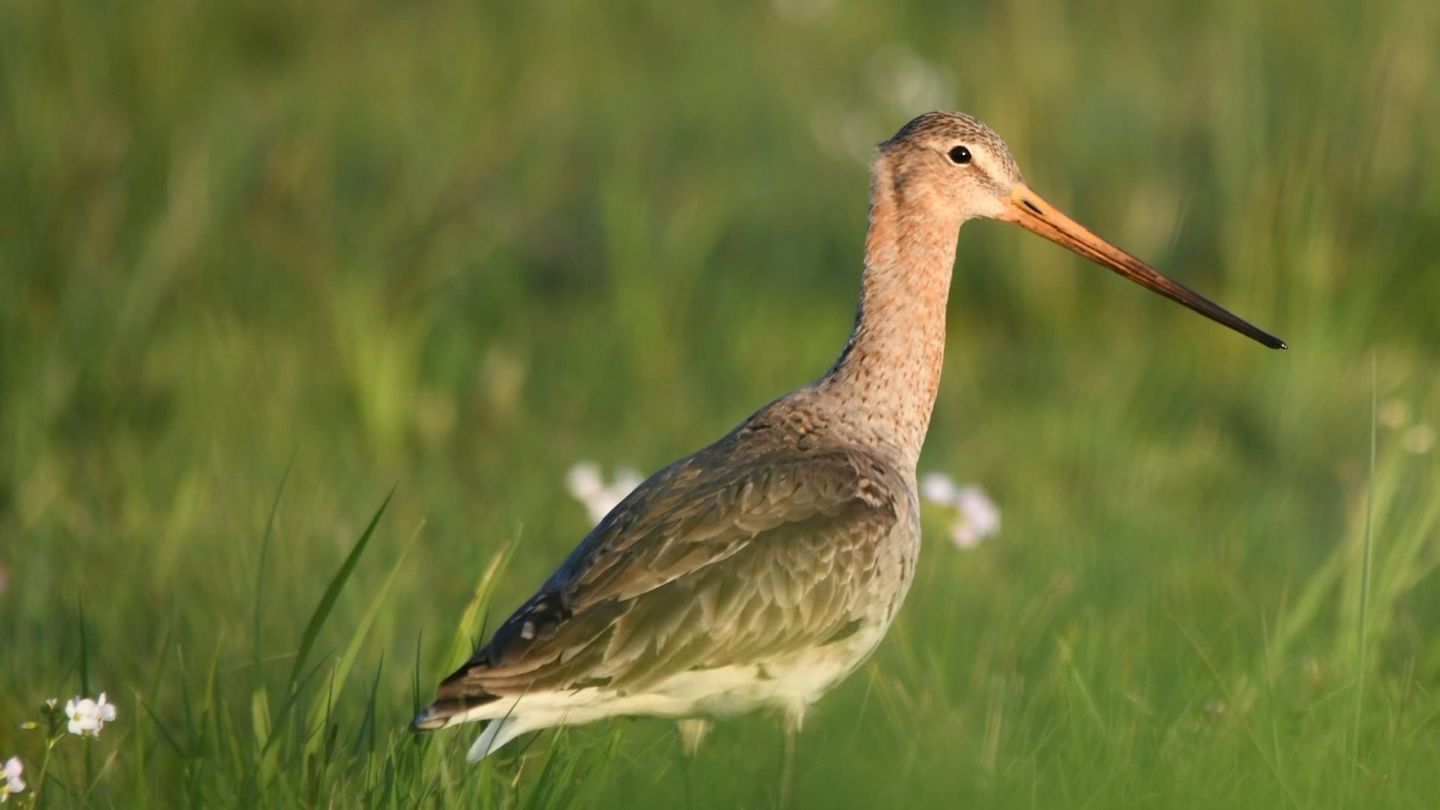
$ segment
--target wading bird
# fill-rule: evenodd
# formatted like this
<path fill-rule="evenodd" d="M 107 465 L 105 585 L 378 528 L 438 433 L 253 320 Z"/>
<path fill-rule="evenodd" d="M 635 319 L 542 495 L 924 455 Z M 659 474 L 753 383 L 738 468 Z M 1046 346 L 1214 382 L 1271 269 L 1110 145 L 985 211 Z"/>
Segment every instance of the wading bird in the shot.
<path fill-rule="evenodd" d="M 1020 225 L 1273 349 L 1286 345 L 1082 227 L 1027 187 L 1005 143 L 990 128 L 964 113 L 932 112 L 914 119 L 878 148 L 873 173 L 860 302 L 852 333 L 837 361 L 821 378 L 761 408 L 719 441 L 655 473 L 606 515 L 554 573 L 438 691 L 437 699 L 414 720 L 414 729 L 429 730 L 474 721 L 490 721 L 469 752 L 473 761 L 528 731 L 627 714 L 677 719 L 687 750 L 697 747 L 712 718 L 767 708 L 779 714 L 786 736 L 785 780 L 788 789 L 794 742 L 808 706 L 858 667 L 885 635 L 913 579 L 921 537 L 915 470 L 936 397 L 944 351 L 946 307 L 959 230 L 967 220 L 987 217 Z"/>

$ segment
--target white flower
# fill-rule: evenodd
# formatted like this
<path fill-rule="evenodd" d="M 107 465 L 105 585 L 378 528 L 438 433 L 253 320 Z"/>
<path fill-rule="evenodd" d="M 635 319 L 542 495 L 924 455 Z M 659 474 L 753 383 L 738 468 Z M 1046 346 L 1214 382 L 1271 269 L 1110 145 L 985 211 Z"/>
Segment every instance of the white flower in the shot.
<path fill-rule="evenodd" d="M 4 781 L 0 783 L 0 804 L 8 801 L 9 796 L 23 792 L 26 788 L 26 784 L 23 779 L 23 764 L 19 758 L 13 756 L 6 761 L 0 774 Z"/>
<path fill-rule="evenodd" d="M 583 503 L 603 490 L 604 486 L 603 478 L 598 465 L 588 461 L 580 461 L 573 465 L 567 473 L 566 478 L 566 484 L 571 494 Z"/>
<path fill-rule="evenodd" d="M 959 486 L 948 476 L 938 473 L 930 473 L 921 478 L 920 485 L 921 497 L 948 510 L 952 517 L 949 537 L 957 547 L 964 549 L 973 548 L 986 538 L 999 532 L 1001 523 L 1000 510 L 984 489 L 978 485 Z"/>
<path fill-rule="evenodd" d="M 972 548 L 985 538 L 997 533 L 1001 522 L 999 509 L 983 488 L 977 485 L 962 487 L 957 495 L 956 503 L 961 517 L 952 527 L 951 538 L 959 548 Z"/>
<path fill-rule="evenodd" d="M 79 698 L 68 700 L 64 709 L 69 721 L 66 727 L 71 734 L 94 737 L 98 736 L 106 723 L 114 721 L 116 717 L 116 710 L 113 704 L 108 703 L 106 694 L 102 692 L 97 699 Z"/>
<path fill-rule="evenodd" d="M 953 479 L 943 473 L 928 473 L 921 478 L 920 485 L 922 497 L 929 501 L 946 506 L 953 506 L 959 490 Z"/>
<path fill-rule="evenodd" d="M 570 492 L 586 509 L 590 519 L 597 523 L 604 517 L 642 482 L 641 474 L 630 468 L 620 468 L 616 470 L 614 482 L 607 484 L 598 465 L 587 460 L 576 463 L 566 474 L 566 485 Z"/>

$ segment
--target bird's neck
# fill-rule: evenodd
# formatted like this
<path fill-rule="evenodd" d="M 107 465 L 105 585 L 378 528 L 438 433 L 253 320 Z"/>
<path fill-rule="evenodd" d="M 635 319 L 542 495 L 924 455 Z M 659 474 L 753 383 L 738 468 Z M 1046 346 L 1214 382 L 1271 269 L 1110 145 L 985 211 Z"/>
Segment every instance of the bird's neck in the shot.
<path fill-rule="evenodd" d="M 941 374 L 946 330 L 946 306 L 954 262 L 959 221 L 946 213 L 946 207 L 899 182 L 882 160 L 877 164 L 873 182 L 861 296 L 854 328 L 840 358 L 815 387 L 816 393 L 830 400 L 835 412 L 856 439 L 888 449 L 913 466 L 919 455 L 933 410 Z"/>

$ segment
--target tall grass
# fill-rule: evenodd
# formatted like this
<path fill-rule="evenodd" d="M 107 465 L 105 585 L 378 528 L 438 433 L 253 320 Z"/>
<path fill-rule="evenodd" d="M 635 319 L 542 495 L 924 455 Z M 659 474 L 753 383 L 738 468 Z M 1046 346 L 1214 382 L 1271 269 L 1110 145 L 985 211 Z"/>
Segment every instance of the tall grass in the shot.
<path fill-rule="evenodd" d="M 407 720 L 498 617 L 517 605 L 589 527 L 560 482 L 581 457 L 654 469 L 720 434 L 758 405 L 821 372 L 839 349 L 852 315 L 865 213 L 865 150 L 923 108 L 948 105 L 978 114 L 1007 136 L 1032 185 L 1102 233 L 1290 341 L 1289 353 L 1266 352 L 1015 229 L 979 222 L 963 230 L 944 381 L 922 468 L 983 482 L 1004 509 L 1004 533 L 969 552 L 949 547 L 936 514 L 908 605 L 872 662 L 819 705 L 799 745 L 797 806 L 1428 806 L 1439 792 L 1440 479 L 1425 429 L 1439 424 L 1440 302 L 1440 11 L 1422 0 L 1370 3 L 1009 4 L 657 3 L 53 3 L 0 3 L 0 571 L 0 760 L 18 753 L 34 776 L 42 740 L 19 727 L 48 698 L 107 691 L 122 712 L 97 740 L 63 739 L 47 772 L 46 806 L 766 806 L 778 800 L 780 733 L 763 716 L 723 723 L 694 762 L 683 759 L 671 725 L 638 719 L 539 735 L 474 767 L 463 762 L 469 733 L 408 734 Z"/>

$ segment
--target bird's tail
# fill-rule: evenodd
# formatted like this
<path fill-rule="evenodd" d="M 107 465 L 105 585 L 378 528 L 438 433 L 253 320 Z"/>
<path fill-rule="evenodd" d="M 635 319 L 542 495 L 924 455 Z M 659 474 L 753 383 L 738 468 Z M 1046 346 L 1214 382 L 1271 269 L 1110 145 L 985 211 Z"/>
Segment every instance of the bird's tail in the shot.
<path fill-rule="evenodd" d="M 472 745 L 467 754 L 467 760 L 472 763 L 477 762 L 512 741 L 517 737 L 528 732 L 544 726 L 544 723 L 527 722 L 523 717 L 505 716 L 489 722 L 483 731 Z"/>
<path fill-rule="evenodd" d="M 467 759 L 471 762 L 477 762 L 512 741 L 517 737 L 548 724 L 506 714 L 491 718 L 468 752 Z M 444 700 L 436 702 L 416 716 L 410 727 L 415 731 L 428 731 L 486 718 L 477 716 L 478 712 L 488 701 L 477 706 L 464 706 L 463 701 Z"/>
<path fill-rule="evenodd" d="M 413 720 L 411 724 L 411 730 L 416 732 L 436 730 L 465 721 L 459 717 L 473 707 L 464 705 L 464 701 L 449 699 L 447 700 L 438 700 L 420 712 Z"/>
<path fill-rule="evenodd" d="M 414 718 L 411 724 L 411 731 L 429 731 L 466 722 L 493 718 L 504 712 L 487 713 L 477 710 L 498 700 L 499 696 L 488 692 L 478 685 L 467 683 L 467 676 L 487 665 L 482 652 L 462 666 L 443 681 L 438 690 L 437 698 Z"/>
<path fill-rule="evenodd" d="M 490 693 L 470 678 L 475 672 L 488 666 L 482 650 L 478 655 L 442 682 L 436 700 L 416 716 L 410 725 L 413 732 L 430 731 L 469 722 L 489 720 L 488 724 L 469 750 L 467 759 L 476 762 L 523 734 L 554 723 L 512 715 L 519 703 L 519 698 L 502 700 L 500 695 Z"/>

